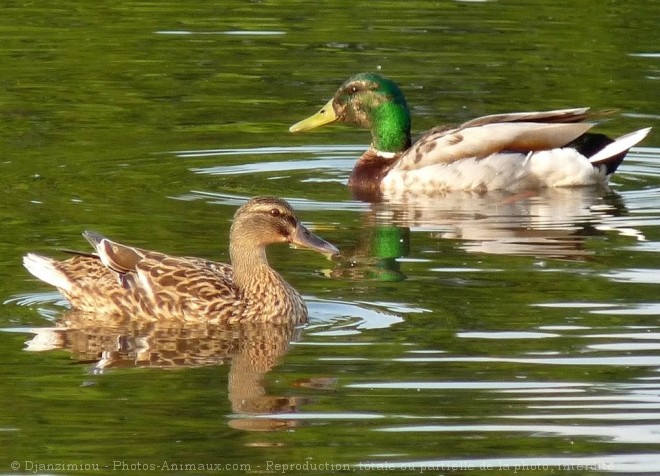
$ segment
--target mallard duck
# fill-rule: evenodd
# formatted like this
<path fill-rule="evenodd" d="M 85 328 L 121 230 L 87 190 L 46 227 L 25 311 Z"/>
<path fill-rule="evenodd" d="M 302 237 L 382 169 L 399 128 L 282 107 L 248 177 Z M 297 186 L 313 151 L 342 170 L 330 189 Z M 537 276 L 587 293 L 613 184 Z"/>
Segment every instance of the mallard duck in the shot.
<path fill-rule="evenodd" d="M 331 99 L 320 111 L 290 127 L 291 132 L 305 131 L 328 123 L 339 122 L 351 123 L 371 130 L 372 140 L 369 149 L 360 157 L 349 178 L 349 185 L 359 194 L 441 193 L 449 190 L 486 191 L 499 189 L 513 191 L 554 187 L 605 184 L 624 158 L 629 149 L 645 137 L 651 128 L 646 128 L 612 140 L 601 134 L 586 133 L 594 124 L 581 122 L 595 115 L 584 108 L 502 114 L 481 117 L 457 126 L 440 126 L 425 132 L 413 145 L 410 132 L 411 119 L 404 95 L 393 81 L 372 73 L 362 73 L 352 77 L 342 84 Z"/>
<path fill-rule="evenodd" d="M 302 323 L 307 320 L 307 309 L 300 294 L 269 266 L 264 247 L 276 243 L 289 243 L 334 256 L 339 252 L 334 246 L 313 234 L 297 219 L 291 206 L 283 200 L 271 197 L 258 197 L 250 200 L 237 210 L 230 230 L 229 245 L 231 265 L 218 263 L 195 257 L 177 257 L 120 244 L 93 232 L 82 233 L 95 249 L 95 254 L 79 253 L 64 262 L 30 253 L 24 257 L 23 262 L 28 271 L 36 277 L 58 288 L 75 309 L 104 315 L 139 317 L 155 320 L 172 319 L 218 323 L 263 322 Z"/>

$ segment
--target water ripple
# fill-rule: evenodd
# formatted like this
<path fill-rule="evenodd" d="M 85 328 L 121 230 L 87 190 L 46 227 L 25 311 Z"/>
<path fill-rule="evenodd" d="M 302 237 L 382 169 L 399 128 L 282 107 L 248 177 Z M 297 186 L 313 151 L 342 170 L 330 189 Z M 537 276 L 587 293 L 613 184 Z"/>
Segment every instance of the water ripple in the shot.
<path fill-rule="evenodd" d="M 368 209 L 368 204 L 352 201 L 321 201 L 292 197 L 283 197 L 297 210 L 309 211 L 316 210 L 330 210 L 335 211 L 339 210 L 350 211 L 359 211 Z M 236 207 L 241 205 L 247 201 L 250 197 L 249 196 L 193 190 L 188 193 L 174 197 L 169 197 L 176 200 L 187 201 L 203 200 L 213 204 Z"/>
<path fill-rule="evenodd" d="M 621 366 L 656 367 L 660 366 L 660 356 L 655 355 L 629 356 L 576 357 L 529 358 L 505 357 L 475 357 L 471 356 L 459 357 L 440 357 L 418 358 L 395 358 L 394 361 L 401 362 L 418 362 L 422 363 L 439 362 L 454 362 L 499 363 L 537 364 L 548 365 L 577 366 L 583 365 L 586 366 Z"/>
<path fill-rule="evenodd" d="M 534 389 L 551 390 L 560 389 L 564 390 L 567 389 L 578 391 L 591 385 L 587 383 L 543 382 L 521 382 L 515 381 L 499 382 L 477 381 L 475 382 L 455 381 L 449 382 L 384 382 L 356 383 L 345 385 L 350 388 L 390 389 L 425 390 L 449 389 L 450 390 L 515 390 L 523 389 L 527 390 Z"/>
<path fill-rule="evenodd" d="M 200 31 L 178 30 L 161 30 L 153 32 L 156 34 L 165 35 L 175 35 L 173 36 L 182 35 L 221 35 L 244 36 L 273 36 L 286 35 L 285 31 L 252 30 L 236 30 L 214 31 Z"/>
<path fill-rule="evenodd" d="M 399 462 L 394 462 L 390 460 L 373 460 L 357 464 L 356 469 L 366 469 L 383 472 L 397 470 L 428 472 L 437 471 L 441 472 L 450 471 L 506 471 L 510 474 L 520 474 L 524 472 L 553 471 L 596 471 L 626 473 L 656 472 L 660 464 L 660 455 L 652 453 L 622 453 L 603 456 L 582 456 L 578 455 L 559 457 L 528 457 L 530 456 L 491 458 L 476 458 L 460 460 L 451 459 L 414 460 Z"/>
<path fill-rule="evenodd" d="M 531 435 L 543 434 L 568 437 L 573 436 L 593 437 L 602 438 L 612 442 L 623 443 L 634 443 L 655 444 L 660 443 L 660 425 L 654 424 L 592 426 L 586 425 L 575 426 L 574 424 L 566 425 L 514 425 L 492 424 L 480 424 L 474 425 L 466 424 L 464 425 L 411 425 L 387 427 L 377 430 L 385 432 L 434 432 L 438 433 L 453 432 L 469 432 L 473 433 L 488 432 L 515 433 L 527 433 Z"/>

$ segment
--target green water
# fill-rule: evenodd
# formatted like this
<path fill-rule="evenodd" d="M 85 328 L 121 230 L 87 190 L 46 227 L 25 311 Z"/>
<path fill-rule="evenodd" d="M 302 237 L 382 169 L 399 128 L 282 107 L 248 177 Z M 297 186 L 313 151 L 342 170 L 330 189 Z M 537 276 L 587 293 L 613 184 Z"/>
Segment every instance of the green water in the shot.
<path fill-rule="evenodd" d="M 658 3 L 633 1 L 333 2 L 4 2 L 0 8 L 0 220 L 0 328 L 0 473 L 75 474 L 254 474 L 413 473 L 456 474 L 559 474 L 644 473 L 660 468 L 660 329 L 660 180 Z M 449 196 L 442 200 L 376 204 L 354 201 L 345 186 L 352 164 L 369 142 L 368 132 L 335 125 L 308 134 L 290 135 L 287 127 L 319 109 L 347 77 L 360 71 L 380 71 L 400 84 L 412 109 L 414 131 L 490 113 L 586 106 L 619 111 L 597 129 L 614 136 L 652 125 L 654 131 L 626 160 L 608 190 L 554 190 L 530 196 Z M 314 254 L 275 246 L 268 254 L 272 263 L 307 299 L 312 322 L 304 329 L 227 329 L 121 328 L 84 321 L 74 333 L 55 329 L 55 322 L 68 317 L 62 298 L 24 271 L 20 257 L 29 250 L 59 256 L 59 249 L 86 249 L 80 232 L 89 228 L 133 245 L 226 261 L 230 217 L 246 197 L 271 193 L 289 199 L 307 225 L 343 250 L 344 260 L 334 264 Z"/>

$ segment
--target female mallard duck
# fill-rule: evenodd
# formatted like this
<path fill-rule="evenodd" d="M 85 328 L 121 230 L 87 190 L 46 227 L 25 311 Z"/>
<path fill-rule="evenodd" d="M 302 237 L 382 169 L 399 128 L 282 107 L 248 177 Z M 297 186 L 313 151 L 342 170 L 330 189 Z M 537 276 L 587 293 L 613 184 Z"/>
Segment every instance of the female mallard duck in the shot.
<path fill-rule="evenodd" d="M 173 319 L 219 323 L 257 322 L 288 323 L 304 323 L 307 319 L 307 310 L 302 298 L 267 262 L 265 246 L 275 243 L 288 243 L 312 249 L 324 254 L 335 255 L 339 252 L 334 246 L 313 234 L 299 222 L 289 204 L 283 200 L 270 197 L 258 197 L 250 200 L 236 211 L 230 233 L 230 251 L 231 265 L 223 264 L 192 257 L 176 257 L 119 244 L 93 232 L 83 234 L 96 250 L 95 254 L 73 253 L 77 255 L 65 261 L 58 261 L 30 253 L 25 256 L 23 262 L 28 271 L 38 278 L 58 288 L 75 309 L 88 312 L 120 317 L 138 317 L 152 319 Z"/>
<path fill-rule="evenodd" d="M 587 108 L 491 115 L 478 118 L 457 126 L 442 126 L 426 131 L 416 143 L 411 143 L 409 110 L 402 92 L 394 82 L 376 74 L 363 73 L 352 77 L 339 87 L 333 98 L 316 114 L 291 126 L 290 132 L 304 131 L 333 122 L 345 122 L 371 129 L 372 141 L 368 150 L 360 157 L 351 174 L 348 184 L 360 195 L 398 194 L 404 192 L 436 193 L 451 190 L 485 191 L 499 189 L 518 190 L 552 187 L 605 184 L 631 148 L 646 136 L 650 128 L 643 129 L 612 140 L 601 134 L 586 133 L 594 124 L 580 122 L 590 117 Z"/>

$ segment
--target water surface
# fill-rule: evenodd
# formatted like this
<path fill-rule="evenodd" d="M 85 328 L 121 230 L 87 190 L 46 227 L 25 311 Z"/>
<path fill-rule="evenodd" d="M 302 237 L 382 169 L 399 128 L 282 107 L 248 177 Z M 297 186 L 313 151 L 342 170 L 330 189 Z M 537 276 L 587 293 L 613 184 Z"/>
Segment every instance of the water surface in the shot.
<path fill-rule="evenodd" d="M 359 472 L 471 474 L 552 474 L 569 470 L 574 474 L 651 473 L 660 468 L 660 326 L 660 182 L 658 8 L 653 2 L 610 2 L 484 1 L 350 2 L 180 2 L 89 4 L 63 0 L 42 5 L 10 2 L 2 7 L 1 183 L 0 295 L 5 303 L 0 309 L 0 443 L 0 472 L 50 474 L 183 473 L 211 474 L 215 472 L 293 474 Z M 380 71 L 400 83 L 412 108 L 414 131 L 496 112 L 588 106 L 619 111 L 597 129 L 613 136 L 653 125 L 651 135 L 629 155 L 607 190 L 553 190 L 532 194 L 452 194 L 439 199 L 372 204 L 355 200 L 345 186 L 352 165 L 370 140 L 367 132 L 336 125 L 309 134 L 289 135 L 288 126 L 316 111 L 346 77 L 361 71 Z M 233 211 L 251 195 L 274 194 L 288 198 L 311 229 L 341 248 L 345 259 L 334 264 L 312 253 L 272 247 L 270 261 L 306 297 L 312 321 L 304 328 L 181 328 L 174 325 L 112 325 L 70 313 L 60 295 L 22 270 L 21 257 L 27 250 L 60 256 L 59 249 L 85 249 L 82 230 L 93 229 L 124 242 L 174 253 L 228 260 L 227 237 Z M 46 465 L 73 464 L 67 471 Z"/>

